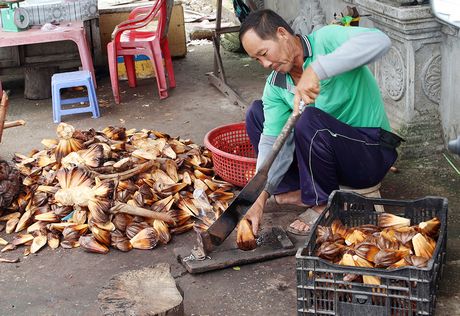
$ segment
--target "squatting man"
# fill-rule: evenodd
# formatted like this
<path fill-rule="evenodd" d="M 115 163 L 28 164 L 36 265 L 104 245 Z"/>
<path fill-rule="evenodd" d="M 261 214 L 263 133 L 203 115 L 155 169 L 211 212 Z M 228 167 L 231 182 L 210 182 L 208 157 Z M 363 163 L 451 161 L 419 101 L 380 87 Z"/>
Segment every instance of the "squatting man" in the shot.
<path fill-rule="evenodd" d="M 286 229 L 295 234 L 305 235 L 324 209 L 330 193 L 341 185 L 359 189 L 374 186 L 380 182 L 397 158 L 396 148 L 403 139 L 392 133 L 378 85 L 367 65 L 385 54 L 391 46 L 391 40 L 379 30 L 359 27 L 346 27 L 338 25 L 328 25 L 310 34 L 295 34 L 285 20 L 271 10 L 259 10 L 251 13 L 243 22 L 240 29 L 240 40 L 247 53 L 264 67 L 273 69 L 266 81 L 262 99 L 253 102 L 246 114 L 247 133 L 257 153 L 257 168 L 259 168 L 270 151 L 274 142 L 291 114 L 298 113 L 301 100 L 307 105 L 290 136 L 270 169 L 267 185 L 245 216 L 251 223 L 256 235 L 261 224 L 264 207 L 269 198 L 278 204 L 292 204 L 307 207 L 305 211 Z"/>

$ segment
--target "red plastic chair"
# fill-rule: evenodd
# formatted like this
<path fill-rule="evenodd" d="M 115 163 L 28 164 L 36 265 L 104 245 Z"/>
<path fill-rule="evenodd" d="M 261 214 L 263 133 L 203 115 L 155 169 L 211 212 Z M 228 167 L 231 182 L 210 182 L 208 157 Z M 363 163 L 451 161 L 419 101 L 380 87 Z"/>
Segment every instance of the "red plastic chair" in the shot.
<path fill-rule="evenodd" d="M 123 56 L 128 79 L 128 85 L 135 88 L 137 84 L 135 71 L 134 60 L 134 55 L 145 55 L 150 59 L 155 70 L 157 83 L 160 99 L 168 98 L 168 90 L 162 56 L 164 59 L 169 81 L 169 88 L 174 88 L 176 84 L 170 52 L 169 45 L 165 30 L 167 17 L 166 0 L 157 0 L 152 6 L 140 7 L 134 9 L 130 14 L 127 21 L 125 21 L 116 26 L 112 36 L 113 39 L 107 46 L 109 68 L 113 93 L 116 103 L 120 104 L 120 97 L 118 80 L 117 59 L 118 56 Z M 155 18 L 157 19 L 156 30 L 142 29 L 151 23 Z"/>

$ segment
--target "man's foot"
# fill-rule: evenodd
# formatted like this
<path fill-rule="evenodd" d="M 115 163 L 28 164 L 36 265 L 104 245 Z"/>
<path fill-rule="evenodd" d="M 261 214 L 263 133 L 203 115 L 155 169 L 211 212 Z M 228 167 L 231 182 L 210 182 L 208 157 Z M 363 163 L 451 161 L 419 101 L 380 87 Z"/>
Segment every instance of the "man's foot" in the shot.
<path fill-rule="evenodd" d="M 289 231 L 295 234 L 302 235 L 307 235 L 310 231 L 310 229 L 314 224 L 319 216 L 325 209 L 326 205 L 321 205 L 317 206 L 314 206 L 307 209 L 304 213 L 300 214 L 294 222 L 289 225 L 288 230 Z"/>
<path fill-rule="evenodd" d="M 302 191 L 298 190 L 297 191 L 293 191 L 279 194 L 273 196 L 273 198 L 276 204 L 281 205 L 294 205 L 304 207 L 308 206 L 304 204 L 303 205 L 301 198 L 301 192 Z"/>

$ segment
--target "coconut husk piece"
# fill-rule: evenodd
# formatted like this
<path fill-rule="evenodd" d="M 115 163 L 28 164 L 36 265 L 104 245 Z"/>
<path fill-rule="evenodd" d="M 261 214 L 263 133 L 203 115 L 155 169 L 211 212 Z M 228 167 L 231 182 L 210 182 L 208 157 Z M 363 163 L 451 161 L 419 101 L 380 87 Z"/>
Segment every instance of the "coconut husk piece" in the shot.
<path fill-rule="evenodd" d="M 115 170 L 113 166 L 100 166 L 102 167 L 98 167 L 89 169 L 94 174 L 98 173 L 98 174 L 102 175 L 106 175 L 113 174 L 113 173 Z"/>
<path fill-rule="evenodd" d="M 150 169 L 154 167 L 159 167 L 159 163 L 154 160 L 151 160 L 147 162 L 137 166 L 129 170 L 123 172 L 111 174 L 100 174 L 96 172 L 89 169 L 89 170 L 94 176 L 99 178 L 101 180 L 112 180 L 117 179 L 121 181 L 126 180 L 134 176 Z"/>
<path fill-rule="evenodd" d="M 170 214 L 166 213 L 157 212 L 143 208 L 116 201 L 114 206 L 110 209 L 110 213 L 115 214 L 119 213 L 123 213 L 136 216 L 140 216 L 152 219 L 156 219 L 164 221 L 164 222 L 173 224 L 175 222 L 173 218 Z"/>
<path fill-rule="evenodd" d="M 19 258 L 12 259 L 4 258 L 0 258 L 0 263 L 17 263 L 19 262 Z"/>
<path fill-rule="evenodd" d="M 4 129 L 20 126 L 22 126 L 26 124 L 26 121 L 24 120 L 15 120 L 13 121 L 8 121 L 4 122 Z"/>

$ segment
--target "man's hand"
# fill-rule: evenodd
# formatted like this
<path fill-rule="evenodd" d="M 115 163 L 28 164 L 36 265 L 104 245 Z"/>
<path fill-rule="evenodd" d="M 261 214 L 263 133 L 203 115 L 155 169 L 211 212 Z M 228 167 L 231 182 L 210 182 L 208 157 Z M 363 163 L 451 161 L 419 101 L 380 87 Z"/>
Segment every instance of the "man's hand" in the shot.
<path fill-rule="evenodd" d="M 299 108 L 300 100 L 303 100 L 306 105 L 314 103 L 316 99 L 320 92 L 320 82 L 318 77 L 314 71 L 311 67 L 307 67 L 304 71 L 299 81 L 296 86 L 296 91 L 294 99 L 294 109 L 293 114 L 296 115 L 299 113 Z"/>
<path fill-rule="evenodd" d="M 257 236 L 259 228 L 261 224 L 264 207 L 269 196 L 269 195 L 266 191 L 262 191 L 262 192 L 254 203 L 248 211 L 244 217 L 245 218 L 251 222 L 253 232 L 254 236 Z"/>

